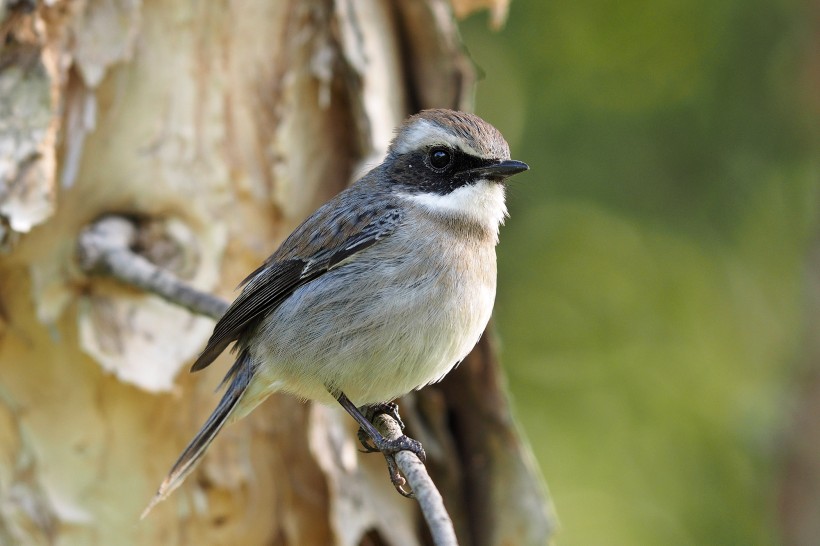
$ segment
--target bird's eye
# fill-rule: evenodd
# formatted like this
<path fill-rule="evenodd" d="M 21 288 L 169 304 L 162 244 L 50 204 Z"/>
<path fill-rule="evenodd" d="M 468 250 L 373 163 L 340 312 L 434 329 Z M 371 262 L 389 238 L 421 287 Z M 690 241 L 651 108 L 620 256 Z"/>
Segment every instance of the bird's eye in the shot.
<path fill-rule="evenodd" d="M 429 162 L 432 167 L 437 170 L 442 170 L 448 167 L 452 161 L 452 154 L 449 149 L 442 147 L 433 147 L 428 154 Z"/>

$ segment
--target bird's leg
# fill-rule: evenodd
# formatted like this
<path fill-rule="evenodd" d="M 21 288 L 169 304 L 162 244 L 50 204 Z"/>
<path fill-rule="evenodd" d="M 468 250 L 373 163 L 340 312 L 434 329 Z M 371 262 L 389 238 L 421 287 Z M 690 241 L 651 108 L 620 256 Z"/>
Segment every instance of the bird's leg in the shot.
<path fill-rule="evenodd" d="M 399 414 L 399 409 L 396 403 L 391 402 L 362 406 L 357 408 L 368 421 L 372 423 L 377 415 L 385 414 L 396 421 L 402 431 L 406 428 Z M 363 427 L 360 427 L 357 434 L 359 440 L 365 452 L 372 452 L 379 451 L 372 442 L 371 438 L 367 433 Z"/>
<path fill-rule="evenodd" d="M 342 406 L 357 422 L 373 443 L 376 449 L 373 451 L 380 451 L 384 456 L 387 463 L 391 481 L 398 492 L 404 496 L 411 497 L 412 493 L 402 489 L 406 482 L 399 471 L 395 459 L 395 454 L 405 450 L 410 451 L 417 455 L 423 463 L 426 458 L 424 450 L 419 442 L 404 435 L 394 439 L 386 439 L 350 400 L 340 391 L 332 393 Z M 389 412 L 376 412 L 380 413 L 391 413 Z M 359 439 L 362 441 L 362 434 Z"/>

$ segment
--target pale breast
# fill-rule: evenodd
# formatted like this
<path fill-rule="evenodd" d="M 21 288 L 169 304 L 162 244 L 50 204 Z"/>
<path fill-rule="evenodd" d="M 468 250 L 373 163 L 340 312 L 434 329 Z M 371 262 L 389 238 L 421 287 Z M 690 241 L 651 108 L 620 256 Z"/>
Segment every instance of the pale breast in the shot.
<path fill-rule="evenodd" d="M 441 378 L 474 347 L 489 320 L 495 296 L 496 266 L 494 243 L 480 240 L 451 231 L 433 232 L 443 228 L 425 215 L 409 215 L 408 222 L 416 222 L 413 229 L 401 229 L 380 243 L 359 253 L 351 260 L 298 290 L 262 323 L 253 351 L 261 380 L 306 398 L 321 399 L 327 389 L 340 389 L 357 405 L 387 401 Z M 424 233 L 434 233 L 435 237 L 424 238 Z"/>

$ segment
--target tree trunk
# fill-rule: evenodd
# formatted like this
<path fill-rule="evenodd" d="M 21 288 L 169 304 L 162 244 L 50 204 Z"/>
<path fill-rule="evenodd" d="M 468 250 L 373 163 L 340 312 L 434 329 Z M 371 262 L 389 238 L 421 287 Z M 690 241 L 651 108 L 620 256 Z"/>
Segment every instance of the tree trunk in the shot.
<path fill-rule="evenodd" d="M 779 518 L 784 544 L 791 546 L 810 546 L 817 543 L 820 536 L 820 461 L 817 454 L 820 449 L 820 338 L 817 334 L 820 323 L 820 237 L 812 242 L 806 265 L 804 296 L 805 322 L 805 337 L 790 401 L 791 421 L 780 442 L 780 452 L 782 468 L 779 478 Z"/>
<path fill-rule="evenodd" d="M 77 235 L 92 221 L 111 212 L 131 217 L 141 229 L 137 250 L 195 286 L 231 299 L 234 287 L 310 212 L 379 160 L 398 124 L 409 114 L 426 107 L 468 108 L 474 73 L 461 50 L 449 5 L 440 1 L 315 0 L 215 2 L 141 2 L 137 0 L 56 1 L 6 1 L 0 12 L 0 213 L 3 258 L 0 264 L 0 544 L 291 544 L 296 545 L 417 544 L 429 541 L 416 504 L 394 493 L 381 456 L 358 453 L 354 422 L 341 411 L 278 394 L 220 435 L 194 476 L 142 523 L 137 518 L 172 462 L 218 401 L 213 391 L 231 359 L 224 355 L 212 371 L 190 376 L 186 368 L 209 336 L 214 322 L 112 280 L 85 276 L 76 263 Z M 511 420 L 492 344 L 486 335 L 476 350 L 445 382 L 399 401 L 410 430 L 427 448 L 429 468 L 444 497 L 462 544 L 542 544 L 555 526 L 541 483 Z"/>

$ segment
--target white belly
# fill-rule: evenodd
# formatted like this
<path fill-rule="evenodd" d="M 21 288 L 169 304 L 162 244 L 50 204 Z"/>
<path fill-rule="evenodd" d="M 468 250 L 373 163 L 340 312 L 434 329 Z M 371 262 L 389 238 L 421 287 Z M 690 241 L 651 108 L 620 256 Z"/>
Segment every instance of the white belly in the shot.
<path fill-rule="evenodd" d="M 474 347 L 489 321 L 495 297 L 496 269 L 494 243 L 478 244 L 453 237 L 443 237 L 440 246 L 419 245 L 417 240 L 405 240 L 396 235 L 360 253 L 356 258 L 299 289 L 263 322 L 251 350 L 258 368 L 248 394 L 249 402 L 277 390 L 284 390 L 307 399 L 329 401 L 328 388 L 343 391 L 356 405 L 388 401 L 440 379 Z M 472 260 L 463 260 L 463 252 L 472 252 Z"/>

